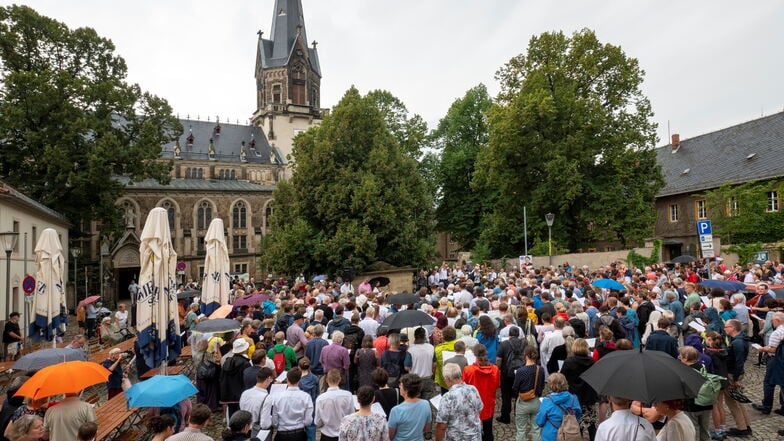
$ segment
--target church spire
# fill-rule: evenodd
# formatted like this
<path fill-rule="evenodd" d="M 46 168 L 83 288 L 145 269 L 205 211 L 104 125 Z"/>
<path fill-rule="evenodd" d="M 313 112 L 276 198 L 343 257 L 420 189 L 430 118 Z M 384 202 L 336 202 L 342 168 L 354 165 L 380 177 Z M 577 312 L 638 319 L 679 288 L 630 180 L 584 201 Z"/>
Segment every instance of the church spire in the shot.
<path fill-rule="evenodd" d="M 271 30 L 271 37 L 273 41 L 272 59 L 288 58 L 297 37 L 301 34 L 305 42 L 307 42 L 302 5 L 300 0 L 276 0 Z"/>

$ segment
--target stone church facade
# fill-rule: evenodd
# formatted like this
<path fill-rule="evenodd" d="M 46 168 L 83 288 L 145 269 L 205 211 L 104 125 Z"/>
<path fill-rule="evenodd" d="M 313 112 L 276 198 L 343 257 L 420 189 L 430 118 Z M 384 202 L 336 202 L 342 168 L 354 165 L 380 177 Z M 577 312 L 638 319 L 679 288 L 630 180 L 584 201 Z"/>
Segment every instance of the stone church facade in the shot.
<path fill-rule="evenodd" d="M 256 108 L 249 125 L 207 120 L 180 119 L 184 132 L 162 147 L 161 160 L 174 162 L 170 184 L 164 185 L 152 180 L 133 182 L 123 177 L 117 177 L 127 189 L 117 203 L 124 213 L 125 231 L 118 237 L 101 239 L 98 224 L 92 225 L 92 235 L 79 243 L 83 249 L 90 250 L 95 270 L 102 259 L 103 274 L 90 273 L 91 292 L 99 292 L 100 276 L 104 282 L 103 298 L 120 302 L 128 297 L 127 286 L 139 273 L 139 239 L 148 213 L 157 206 L 168 210 L 172 241 L 179 260 L 185 264 L 179 275 L 182 281 L 199 280 L 203 273 L 204 257 L 204 237 L 211 220 L 218 217 L 223 219 L 231 271 L 259 278 L 261 274 L 258 258 L 264 237 L 269 231 L 269 219 L 273 209 L 272 193 L 278 182 L 287 177 L 293 138 L 298 134 L 319 123 L 326 110 L 320 108 L 320 87 L 321 73 L 315 41 L 308 47 L 301 0 L 276 0 L 270 38 L 265 40 L 263 32 L 258 33 L 255 76 L 257 81 Z"/>

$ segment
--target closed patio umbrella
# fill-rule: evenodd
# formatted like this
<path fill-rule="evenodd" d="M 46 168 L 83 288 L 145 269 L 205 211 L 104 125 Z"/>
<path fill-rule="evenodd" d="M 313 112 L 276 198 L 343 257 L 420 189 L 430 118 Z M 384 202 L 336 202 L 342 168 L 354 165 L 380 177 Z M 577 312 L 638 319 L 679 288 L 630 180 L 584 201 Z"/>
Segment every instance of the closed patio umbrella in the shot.
<path fill-rule="evenodd" d="M 208 316 L 220 306 L 229 304 L 229 286 L 230 282 L 228 249 L 225 241 L 223 220 L 215 217 L 210 224 L 205 239 L 205 247 L 206 251 L 201 300 L 203 313 Z"/>

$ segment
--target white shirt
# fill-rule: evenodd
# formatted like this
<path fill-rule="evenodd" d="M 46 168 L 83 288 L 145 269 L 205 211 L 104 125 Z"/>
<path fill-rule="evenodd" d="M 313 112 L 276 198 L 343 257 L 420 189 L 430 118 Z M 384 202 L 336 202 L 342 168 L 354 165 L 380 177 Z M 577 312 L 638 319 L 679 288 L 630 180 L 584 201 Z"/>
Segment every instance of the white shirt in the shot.
<path fill-rule="evenodd" d="M 541 342 L 540 349 L 541 364 L 547 376 L 549 374 L 547 371 L 546 366 L 555 348 L 565 343 L 561 328 L 555 330 L 546 334 Z"/>
<path fill-rule="evenodd" d="M 380 325 L 378 321 L 367 316 L 359 322 L 358 325 L 363 331 L 365 335 L 369 335 L 375 339 L 377 335 L 377 330 Z"/>
<path fill-rule="evenodd" d="M 433 363 L 434 349 L 433 345 L 426 343 L 418 344 L 414 343 L 409 346 L 408 351 L 411 356 L 412 364 L 410 372 L 418 375 L 421 377 L 433 377 Z"/>
<path fill-rule="evenodd" d="M 127 310 L 123 312 L 119 311 L 115 311 L 115 316 L 118 321 L 119 327 L 122 328 L 127 328 L 127 322 L 128 314 Z"/>
<path fill-rule="evenodd" d="M 512 328 L 516 328 L 520 330 L 520 331 L 519 335 L 523 337 L 524 333 L 518 326 L 512 324 L 508 324 L 503 328 L 499 331 L 499 337 L 505 338 L 509 337 L 509 333 Z"/>
<path fill-rule="evenodd" d="M 260 423 L 261 411 L 264 400 L 267 398 L 268 394 L 267 390 L 256 386 L 244 391 L 241 395 L 239 403 L 240 409 L 250 412 L 252 416 L 252 423 L 257 425 Z"/>
<path fill-rule="evenodd" d="M 355 412 L 353 398 L 351 393 L 338 387 L 329 387 L 327 391 L 317 397 L 315 407 L 315 425 L 321 429 L 321 433 L 331 437 L 338 437 L 340 434 L 340 425 L 343 418 L 344 417 Z"/>
<path fill-rule="evenodd" d="M 651 424 L 646 420 L 633 414 L 628 410 L 615 410 L 610 417 L 610 418 L 601 423 L 596 431 L 595 441 L 654 441 L 656 438 L 654 430 Z M 634 436 L 636 429 L 636 439 Z"/>
<path fill-rule="evenodd" d="M 273 427 L 280 431 L 288 431 L 303 428 L 313 423 L 313 417 L 314 405 L 311 397 L 306 393 L 295 386 L 288 386 L 285 391 L 272 394 L 267 398 L 262 408 L 260 423 L 261 428 L 266 429 Z"/>

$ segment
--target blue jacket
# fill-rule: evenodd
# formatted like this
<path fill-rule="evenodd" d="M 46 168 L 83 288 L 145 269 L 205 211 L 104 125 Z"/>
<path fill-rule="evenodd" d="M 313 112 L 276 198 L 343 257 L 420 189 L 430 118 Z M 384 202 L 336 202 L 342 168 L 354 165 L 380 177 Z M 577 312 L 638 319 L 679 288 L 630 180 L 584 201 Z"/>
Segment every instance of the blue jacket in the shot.
<path fill-rule="evenodd" d="M 656 330 L 649 335 L 645 347 L 646 350 L 652 350 L 661 351 L 666 353 L 677 359 L 678 357 L 678 342 L 664 330 Z"/>
<path fill-rule="evenodd" d="M 730 341 L 729 350 L 730 359 L 728 363 L 728 371 L 735 379 L 744 374 L 744 367 L 749 351 L 749 344 L 746 340 L 745 332 L 742 331 Z"/>
<path fill-rule="evenodd" d="M 542 441 L 556 441 L 557 431 L 561 424 L 563 417 L 563 413 L 559 406 L 566 410 L 573 409 L 577 419 L 581 418 L 582 412 L 578 398 L 574 395 L 567 391 L 552 393 L 546 396 L 542 401 L 536 416 L 536 424 L 541 427 Z"/>

